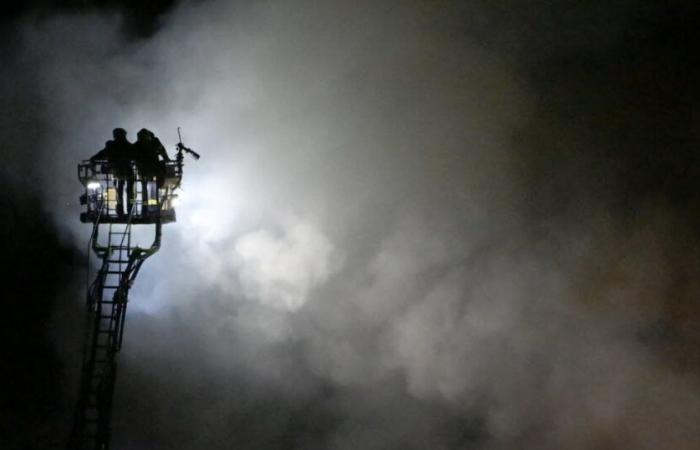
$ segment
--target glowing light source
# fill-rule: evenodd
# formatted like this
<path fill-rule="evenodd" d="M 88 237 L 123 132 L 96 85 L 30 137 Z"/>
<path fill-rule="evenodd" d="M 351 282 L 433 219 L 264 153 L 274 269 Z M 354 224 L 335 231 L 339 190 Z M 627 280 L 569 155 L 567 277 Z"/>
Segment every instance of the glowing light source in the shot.
<path fill-rule="evenodd" d="M 101 184 L 99 182 L 95 181 L 91 181 L 87 183 L 87 188 L 91 190 L 96 190 L 100 188 L 101 186 Z"/>

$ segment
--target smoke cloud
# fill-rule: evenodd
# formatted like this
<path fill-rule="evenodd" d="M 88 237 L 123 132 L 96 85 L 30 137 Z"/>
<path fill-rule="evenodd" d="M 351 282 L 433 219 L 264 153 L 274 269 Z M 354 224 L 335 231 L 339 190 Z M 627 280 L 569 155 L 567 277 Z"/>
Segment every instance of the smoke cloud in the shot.
<path fill-rule="evenodd" d="M 76 163 L 100 149 L 114 127 L 125 127 L 132 139 L 142 126 L 153 130 L 170 150 L 177 141 L 176 126 L 182 126 L 184 142 L 202 154 L 201 161 L 187 161 L 177 224 L 164 226 L 163 249 L 146 263 L 132 292 L 113 413 L 114 448 L 493 449 L 690 449 L 699 447 L 700 381 L 697 293 L 696 185 L 691 176 L 696 159 L 688 149 L 698 138 L 679 139 L 687 131 L 662 121 L 655 136 L 644 132 L 660 101 L 687 119 L 698 94 L 649 91 L 656 66 L 679 61 L 648 59 L 664 51 L 651 45 L 618 63 L 617 54 L 628 50 L 627 30 L 643 30 L 652 13 L 634 12 L 621 1 L 607 9 L 577 6 L 570 10 L 512 7 L 500 9 L 482 2 L 210 2 L 180 2 L 161 18 L 159 30 L 148 39 L 128 39 L 119 15 L 93 12 L 24 17 L 13 65 L 32 68 L 30 81 L 41 126 L 37 141 L 42 205 L 65 240 L 83 249 L 90 230 L 78 221 Z M 72 365 L 70 339 L 59 340 L 59 351 Z M 666 136 L 675 156 L 663 156 L 659 146 Z M 65 372 L 66 392 L 76 381 L 74 372 Z"/>

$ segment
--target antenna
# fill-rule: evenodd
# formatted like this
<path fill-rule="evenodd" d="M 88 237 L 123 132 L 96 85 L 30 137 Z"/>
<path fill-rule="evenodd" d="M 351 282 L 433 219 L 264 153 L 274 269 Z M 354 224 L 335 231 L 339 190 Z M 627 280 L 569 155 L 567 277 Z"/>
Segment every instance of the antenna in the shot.
<path fill-rule="evenodd" d="M 177 154 L 178 161 L 182 161 L 182 152 L 189 153 L 196 161 L 201 157 L 198 153 L 187 147 L 182 143 L 181 133 L 180 131 L 181 127 L 178 125 L 177 129 L 179 141 L 177 145 L 178 155 Z"/>

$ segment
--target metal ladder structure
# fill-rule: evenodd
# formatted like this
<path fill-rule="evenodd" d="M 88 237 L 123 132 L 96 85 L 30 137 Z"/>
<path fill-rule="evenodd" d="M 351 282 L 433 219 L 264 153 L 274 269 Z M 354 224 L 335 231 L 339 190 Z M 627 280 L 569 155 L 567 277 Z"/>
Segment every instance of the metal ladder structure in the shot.
<path fill-rule="evenodd" d="M 88 283 L 90 271 L 89 255 L 93 251 L 101 261 L 101 265 L 87 291 L 87 320 L 85 331 L 81 377 L 72 430 L 67 446 L 67 450 L 109 450 L 111 434 L 110 422 L 117 369 L 117 356 L 122 346 L 129 292 L 145 260 L 160 249 L 162 225 L 176 222 L 175 204 L 181 184 L 185 153 L 199 160 L 199 154 L 184 146 L 180 137 L 175 160 L 162 161 L 161 175 L 142 174 L 140 165 L 132 160 L 126 175 L 116 170 L 109 158 L 85 160 L 78 165 L 78 177 L 86 190 L 79 200 L 85 208 L 80 215 L 80 221 L 93 225 L 88 252 Z M 136 226 L 153 227 L 154 238 L 149 247 L 138 247 L 132 238 L 132 229 Z M 132 187 L 134 197 L 126 199 L 129 206 L 128 217 L 121 208 L 125 186 Z M 107 229 L 106 236 L 100 237 L 100 229 Z M 125 196 L 130 197 L 128 188 Z"/>
<path fill-rule="evenodd" d="M 93 449 L 108 450 L 110 441 L 110 416 L 117 369 L 116 356 L 122 345 L 129 291 L 144 261 L 160 248 L 161 222 L 155 222 L 155 238 L 150 248 L 144 249 L 132 245 L 132 218 L 135 207 L 133 207 L 126 223 L 110 223 L 102 226 L 107 226 L 107 237 L 105 245 L 99 245 L 99 221 L 95 222 L 91 239 L 92 250 L 101 258 L 102 264 L 88 290 L 87 299 L 87 325 L 85 331 L 85 336 L 80 389 L 75 414 L 73 428 L 68 448 L 72 450 Z"/>

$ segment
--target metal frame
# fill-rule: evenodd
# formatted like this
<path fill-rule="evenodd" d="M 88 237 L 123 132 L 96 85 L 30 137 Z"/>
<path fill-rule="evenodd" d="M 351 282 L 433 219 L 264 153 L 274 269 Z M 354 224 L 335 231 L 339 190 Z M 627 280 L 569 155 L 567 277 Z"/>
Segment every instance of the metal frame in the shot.
<path fill-rule="evenodd" d="M 173 200 L 178 197 L 175 191 L 179 186 L 182 178 L 182 163 L 178 161 L 164 161 L 165 175 L 162 187 L 157 189 L 156 182 L 153 178 L 143 179 L 136 163 L 131 165 L 134 198 L 131 203 L 136 207 L 131 212 L 129 220 L 131 224 L 151 224 L 158 220 L 164 224 L 176 221 Z M 124 180 L 115 176 L 107 160 L 99 160 L 95 161 L 85 160 L 78 165 L 78 176 L 85 189 L 84 193 L 81 197 L 81 203 L 87 208 L 81 213 L 80 220 L 85 223 L 95 223 L 99 219 L 100 223 L 126 223 L 126 217 L 118 215 L 117 206 L 119 202 L 117 198 L 118 194 L 117 183 Z M 156 202 L 144 205 L 142 199 L 142 181 L 146 181 L 149 190 L 157 191 Z"/>
<path fill-rule="evenodd" d="M 93 223 L 93 229 L 90 239 L 90 248 L 101 260 L 101 266 L 87 291 L 87 322 L 85 330 L 81 380 L 71 436 L 67 448 L 71 450 L 108 450 L 110 443 L 110 419 L 117 369 L 116 357 L 122 346 L 129 292 L 145 260 L 159 250 L 161 244 L 162 224 L 176 221 L 172 202 L 174 191 L 180 184 L 182 164 L 168 163 L 165 182 L 159 191 L 153 211 L 143 205 L 139 189 L 141 185 L 137 167 L 133 166 L 135 199 L 127 217 L 119 216 L 116 210 L 116 200 L 108 194 L 119 180 L 105 161 L 83 161 L 78 167 L 79 178 L 86 188 L 81 201 L 86 209 L 81 215 L 81 221 Z M 144 248 L 132 245 L 132 229 L 135 224 L 145 224 L 154 226 L 154 239 L 150 247 Z M 106 239 L 101 242 L 100 228 L 107 230 Z"/>

